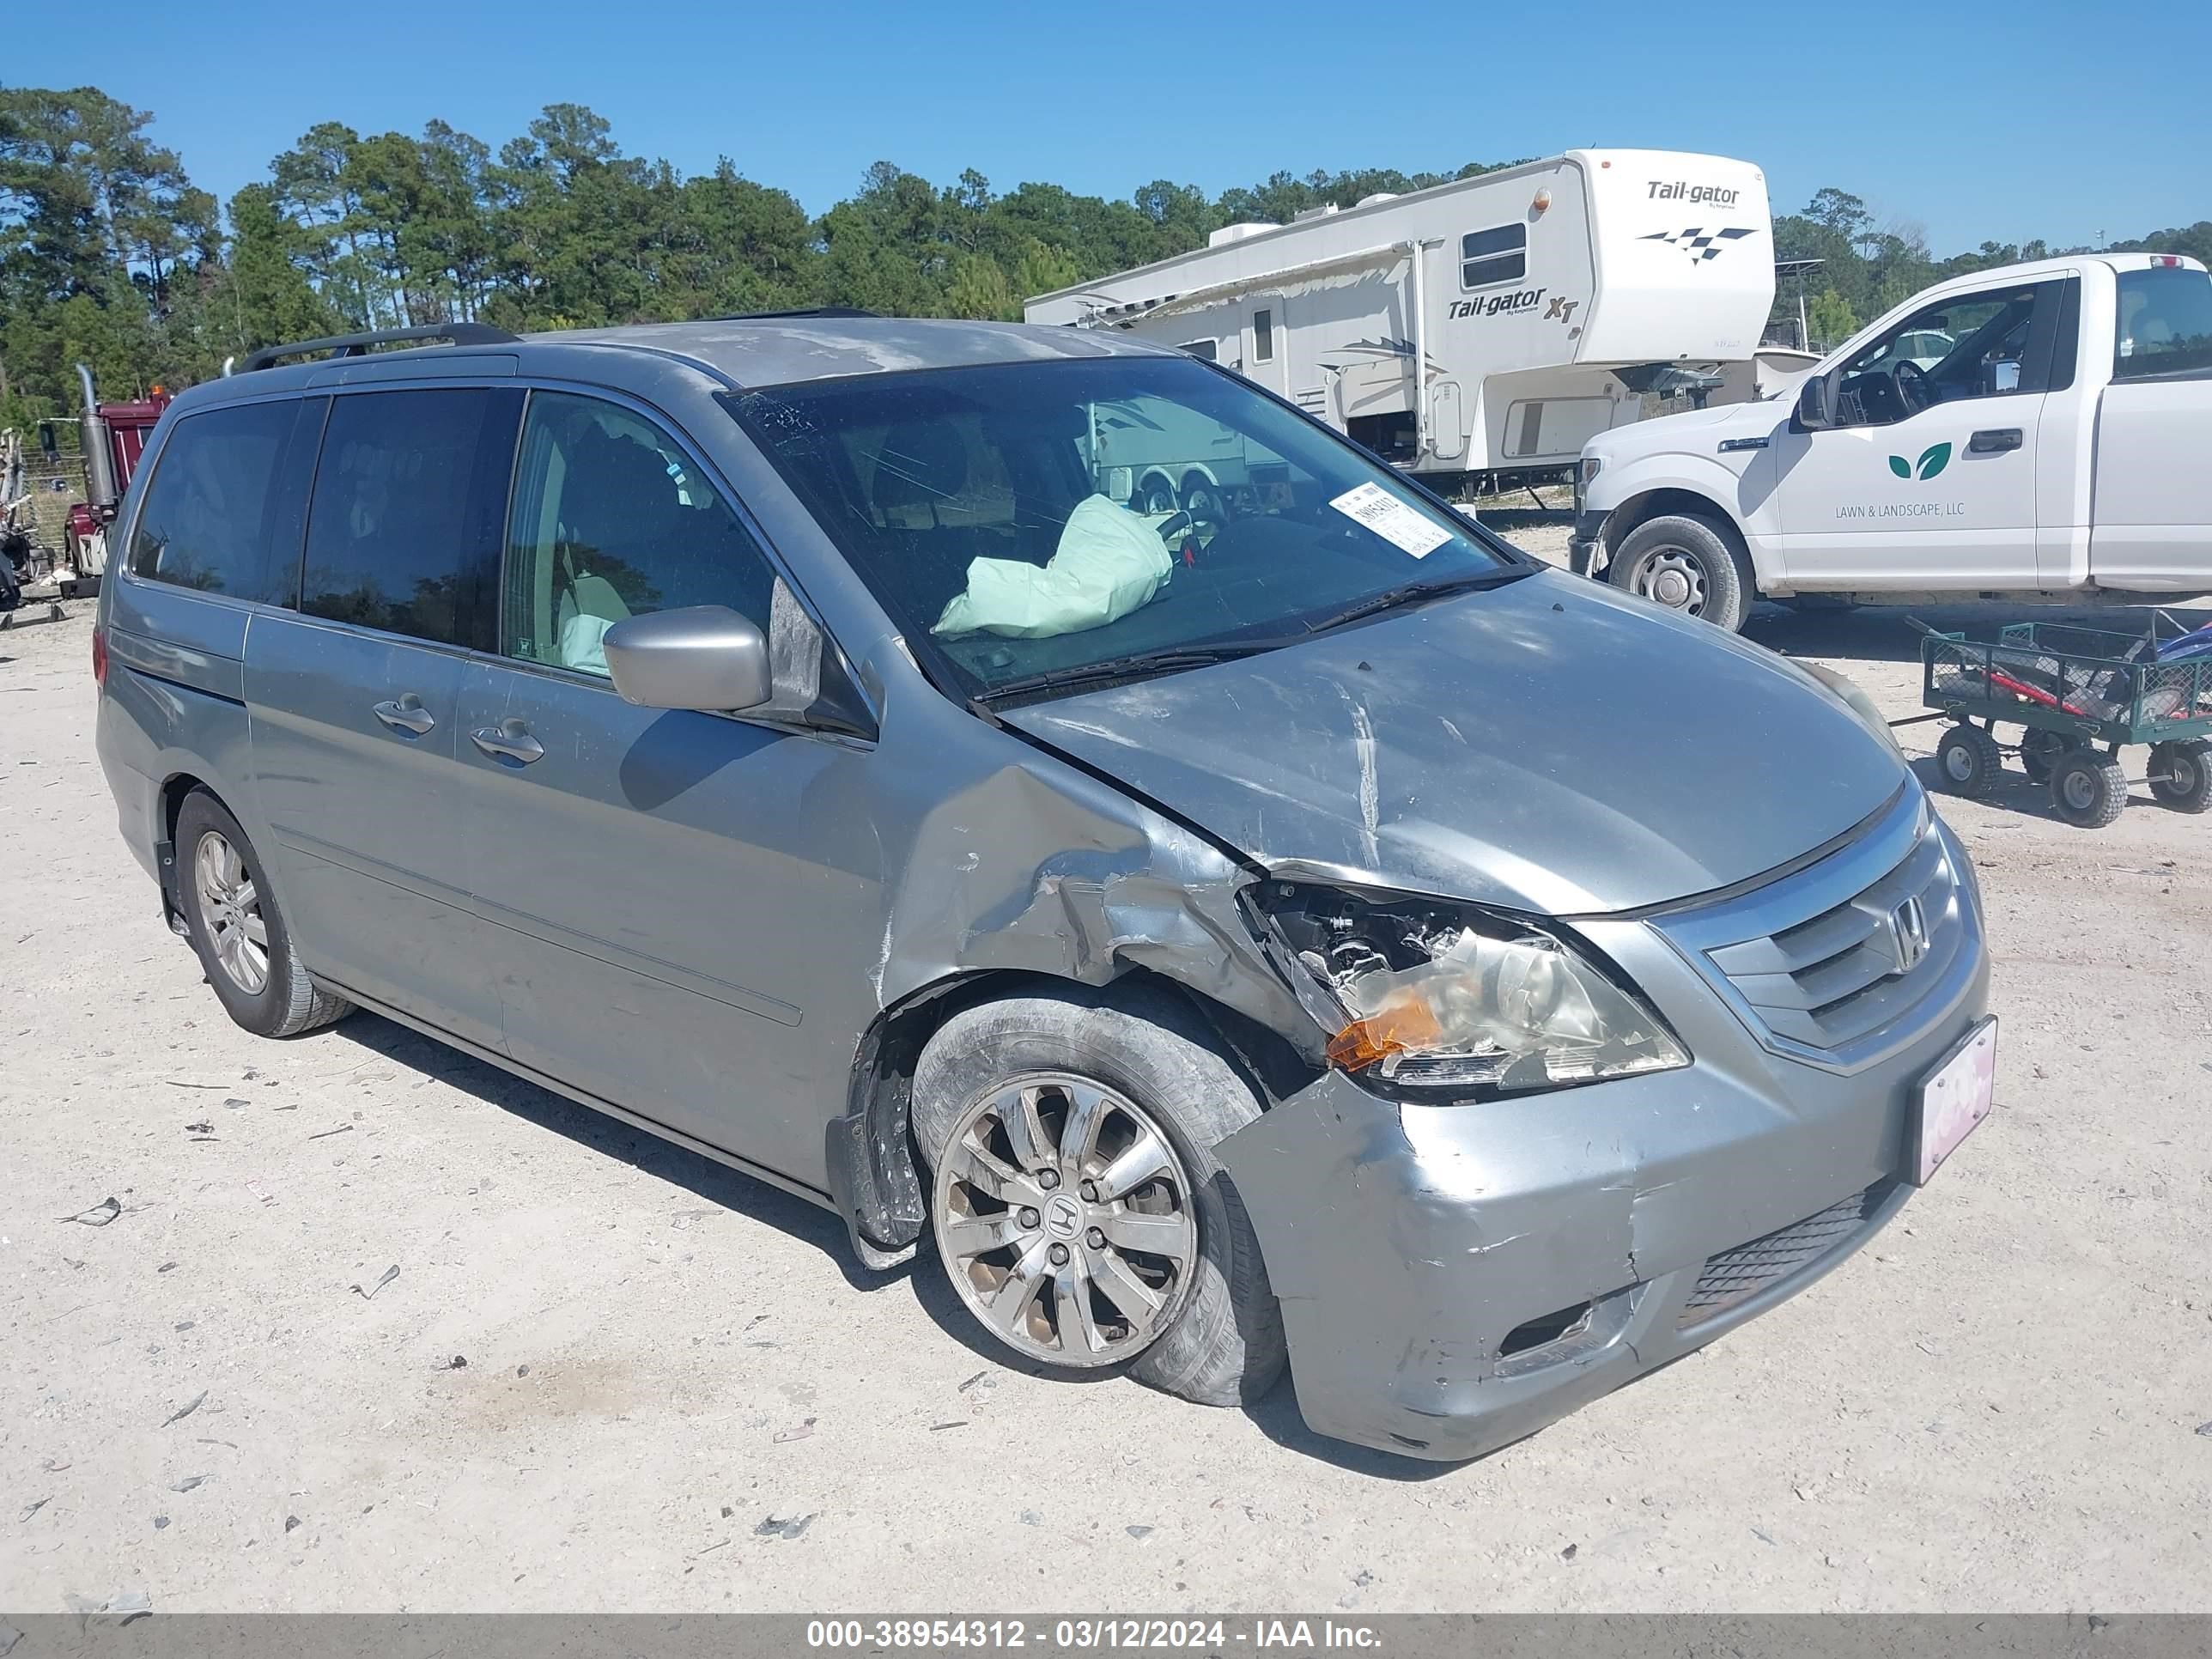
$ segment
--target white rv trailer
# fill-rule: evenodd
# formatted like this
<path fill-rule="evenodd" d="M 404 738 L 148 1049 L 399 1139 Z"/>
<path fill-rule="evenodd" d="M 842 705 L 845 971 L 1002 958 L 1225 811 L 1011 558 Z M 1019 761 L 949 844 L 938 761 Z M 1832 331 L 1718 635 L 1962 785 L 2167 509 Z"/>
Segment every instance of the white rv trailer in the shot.
<path fill-rule="evenodd" d="M 1677 152 L 1592 149 L 1402 195 L 1370 197 L 1350 210 L 1311 212 L 1289 225 L 1236 224 L 1214 232 L 1206 248 L 1026 301 L 1026 321 L 1115 328 L 1233 367 L 1406 469 L 1423 475 L 1481 475 L 1492 481 L 1569 470 L 1591 436 L 1640 417 L 1645 392 L 1713 373 L 1747 390 L 1752 363 L 1774 298 L 1773 246 L 1765 177 L 1748 162 Z M 1155 508 L 1173 505 L 1189 488 L 1235 490 L 1240 483 L 1203 458 L 1176 453 L 1172 431 L 1153 430 L 1143 454 L 1125 441 L 1116 462 L 1135 464 L 1139 493 Z M 1412 365 L 1424 365 L 1418 394 Z"/>

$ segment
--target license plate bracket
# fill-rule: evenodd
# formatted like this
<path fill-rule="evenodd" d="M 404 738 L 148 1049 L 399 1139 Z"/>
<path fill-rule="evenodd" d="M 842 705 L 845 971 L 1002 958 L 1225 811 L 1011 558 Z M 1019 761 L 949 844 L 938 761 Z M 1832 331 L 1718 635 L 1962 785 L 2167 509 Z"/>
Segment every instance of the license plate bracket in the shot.
<path fill-rule="evenodd" d="M 1915 1186 L 1925 1185 L 1965 1138 L 1993 1110 L 1997 1020 L 1993 1015 L 1978 1023 L 1923 1078 L 1916 1091 L 1909 1127 L 1905 1175 Z"/>

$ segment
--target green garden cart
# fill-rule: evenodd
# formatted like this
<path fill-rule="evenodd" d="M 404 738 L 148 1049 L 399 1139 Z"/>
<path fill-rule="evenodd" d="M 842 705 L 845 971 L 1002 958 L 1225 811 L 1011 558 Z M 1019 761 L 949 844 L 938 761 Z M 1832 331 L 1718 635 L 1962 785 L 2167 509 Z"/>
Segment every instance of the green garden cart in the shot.
<path fill-rule="evenodd" d="M 1916 719 L 1951 720 L 1936 753 L 1942 783 L 1954 793 L 1981 798 L 1995 788 L 2007 756 L 2016 757 L 2029 779 L 2048 786 L 2057 813 L 2077 827 L 2102 828 L 2116 821 L 2126 805 L 2131 781 L 2119 762 L 2122 748 L 2148 744 L 2151 757 L 2143 781 L 2156 800 L 2176 811 L 2201 814 L 2212 804 L 2212 653 L 2197 642 L 2207 629 L 2160 644 L 2155 623 L 2144 636 L 2035 622 L 2005 626 L 1994 643 L 1916 625 L 1921 629 L 1924 706 L 1936 712 Z M 1999 740 L 2001 724 L 2021 727 L 2017 743 Z"/>

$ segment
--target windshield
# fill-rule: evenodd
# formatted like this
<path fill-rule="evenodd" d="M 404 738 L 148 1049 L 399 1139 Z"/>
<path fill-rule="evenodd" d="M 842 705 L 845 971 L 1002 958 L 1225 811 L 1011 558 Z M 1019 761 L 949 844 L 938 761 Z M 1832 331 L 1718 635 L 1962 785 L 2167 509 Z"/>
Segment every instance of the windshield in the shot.
<path fill-rule="evenodd" d="M 1384 465 L 1231 376 L 1183 358 L 1117 357 L 975 367 L 829 380 L 738 393 L 727 403 L 915 646 L 972 696 L 1035 691 L 1125 669 L 1132 676 L 1280 643 L 1389 605 L 1401 589 L 1479 586 L 1525 573 L 1526 567 L 1455 515 L 1425 501 Z"/>

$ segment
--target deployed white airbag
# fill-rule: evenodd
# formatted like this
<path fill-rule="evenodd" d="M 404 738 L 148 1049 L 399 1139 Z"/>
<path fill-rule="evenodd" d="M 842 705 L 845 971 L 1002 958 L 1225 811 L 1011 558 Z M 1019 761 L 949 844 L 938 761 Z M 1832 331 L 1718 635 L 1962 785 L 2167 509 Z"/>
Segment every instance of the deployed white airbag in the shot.
<path fill-rule="evenodd" d="M 932 632 L 941 636 L 982 633 L 1016 638 L 1049 638 L 1109 624 L 1149 602 L 1172 572 L 1172 561 L 1157 530 L 1103 495 L 1093 495 L 1071 513 L 1053 556 L 1042 568 L 1023 561 L 978 558 L 969 564 L 965 589 L 948 604 Z"/>
<path fill-rule="evenodd" d="M 558 651 L 561 666 L 604 676 L 609 674 L 602 642 L 605 634 L 613 624 L 612 619 L 585 614 L 570 617 L 561 627 Z"/>

